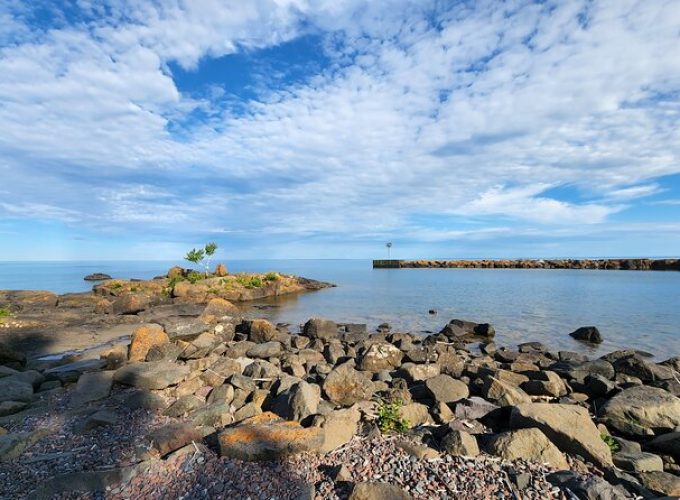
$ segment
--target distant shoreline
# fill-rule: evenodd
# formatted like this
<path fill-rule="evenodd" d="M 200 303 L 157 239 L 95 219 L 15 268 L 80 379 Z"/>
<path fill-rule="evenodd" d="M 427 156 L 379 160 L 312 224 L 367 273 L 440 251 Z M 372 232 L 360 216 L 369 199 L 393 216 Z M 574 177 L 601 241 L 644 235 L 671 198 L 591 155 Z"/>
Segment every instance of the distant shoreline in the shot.
<path fill-rule="evenodd" d="M 680 259 L 652 259 L 644 258 L 642 259 L 501 259 L 495 260 L 491 259 L 471 260 L 399 260 L 395 259 L 383 260 L 373 260 L 373 268 L 467 268 L 508 269 L 512 268 L 523 269 L 579 269 L 612 270 L 680 271 Z"/>

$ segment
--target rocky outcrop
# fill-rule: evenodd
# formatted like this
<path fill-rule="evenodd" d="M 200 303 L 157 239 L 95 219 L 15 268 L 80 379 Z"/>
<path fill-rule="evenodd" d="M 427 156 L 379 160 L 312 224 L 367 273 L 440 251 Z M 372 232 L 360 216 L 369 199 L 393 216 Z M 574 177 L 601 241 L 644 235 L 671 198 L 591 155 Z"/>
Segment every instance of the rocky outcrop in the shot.
<path fill-rule="evenodd" d="M 680 271 L 680 259 L 558 259 L 542 259 L 536 260 L 530 259 L 512 260 L 503 259 L 499 260 L 417 260 L 413 261 L 399 260 L 373 260 L 373 268 L 462 268 L 505 269 L 511 268 L 530 269 L 590 269 L 613 270 L 647 270 L 670 271 Z"/>
<path fill-rule="evenodd" d="M 110 275 L 103 273 L 93 273 L 86 275 L 83 279 L 86 281 L 101 281 L 113 279 Z"/>

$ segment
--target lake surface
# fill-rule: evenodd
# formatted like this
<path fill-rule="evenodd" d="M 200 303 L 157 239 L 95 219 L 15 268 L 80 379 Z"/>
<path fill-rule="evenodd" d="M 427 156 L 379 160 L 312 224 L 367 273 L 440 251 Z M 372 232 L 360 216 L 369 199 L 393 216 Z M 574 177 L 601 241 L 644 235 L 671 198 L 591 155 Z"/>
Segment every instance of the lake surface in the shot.
<path fill-rule="evenodd" d="M 598 355 L 620 348 L 635 348 L 650 352 L 663 359 L 680 354 L 680 272 L 501 269 L 372 269 L 370 260 L 254 260 L 227 262 L 230 272 L 264 272 L 273 270 L 336 283 L 338 287 L 298 296 L 276 298 L 255 304 L 266 307 L 253 311 L 253 315 L 296 325 L 313 316 L 324 317 L 338 321 L 367 323 L 372 330 L 381 322 L 389 322 L 396 330 L 416 332 L 439 331 L 452 317 L 490 323 L 496 327 L 498 345 L 510 345 L 533 340 L 542 341 L 552 348 L 578 351 Z M 43 289 L 60 293 L 89 290 L 92 284 L 82 280 L 85 274 L 103 272 L 118 278 L 151 278 L 165 273 L 169 267 L 183 262 L 149 262 L 56 262 L 0 263 L 0 289 Z M 606 341 L 598 348 L 594 349 L 573 340 L 567 334 L 578 327 L 597 325 Z M 430 309 L 437 309 L 437 315 L 427 314 Z"/>

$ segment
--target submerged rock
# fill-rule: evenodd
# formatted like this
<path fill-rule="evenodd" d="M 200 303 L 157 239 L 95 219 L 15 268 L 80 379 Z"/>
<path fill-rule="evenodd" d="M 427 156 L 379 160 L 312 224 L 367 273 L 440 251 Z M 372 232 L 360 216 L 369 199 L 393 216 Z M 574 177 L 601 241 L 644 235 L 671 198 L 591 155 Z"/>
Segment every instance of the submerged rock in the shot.
<path fill-rule="evenodd" d="M 574 331 L 569 334 L 574 339 L 597 344 L 602 343 L 603 339 L 597 327 L 593 326 L 589 326 L 585 327 L 581 327 Z"/>

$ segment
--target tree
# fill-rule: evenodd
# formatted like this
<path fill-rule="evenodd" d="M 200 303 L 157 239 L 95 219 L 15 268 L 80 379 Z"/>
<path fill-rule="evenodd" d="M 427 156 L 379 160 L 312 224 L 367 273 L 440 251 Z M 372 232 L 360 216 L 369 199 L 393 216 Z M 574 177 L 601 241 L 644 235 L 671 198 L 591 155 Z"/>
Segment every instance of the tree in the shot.
<path fill-rule="evenodd" d="M 386 244 L 388 255 L 388 260 L 392 259 L 391 258 L 391 252 L 392 242 L 387 242 Z"/>
<path fill-rule="evenodd" d="M 218 247 L 215 243 L 212 242 L 205 245 L 204 248 L 193 249 L 188 252 L 184 258 L 188 261 L 200 265 L 204 260 L 206 261 L 204 265 L 205 269 L 205 274 L 207 278 L 208 276 L 210 267 L 210 263 L 211 259 Z"/>

